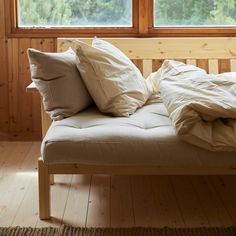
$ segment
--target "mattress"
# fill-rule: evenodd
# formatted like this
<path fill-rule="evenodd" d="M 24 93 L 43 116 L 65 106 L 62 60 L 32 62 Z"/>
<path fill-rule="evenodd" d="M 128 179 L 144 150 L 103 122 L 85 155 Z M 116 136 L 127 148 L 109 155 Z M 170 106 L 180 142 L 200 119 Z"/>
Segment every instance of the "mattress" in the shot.
<path fill-rule="evenodd" d="M 130 117 L 113 117 L 100 113 L 96 107 L 91 107 L 73 116 L 60 121 L 54 121 L 48 131 L 42 143 L 41 150 L 43 159 L 46 164 L 57 164 L 62 163 L 67 164 L 72 163 L 83 164 L 106 165 L 147 165 L 170 166 L 222 166 L 223 159 L 223 166 L 236 166 L 236 152 L 213 152 L 196 147 L 181 140 L 176 136 L 175 131 L 168 116 L 167 111 L 163 103 L 154 103 L 156 104 L 147 105 L 140 109 Z"/>

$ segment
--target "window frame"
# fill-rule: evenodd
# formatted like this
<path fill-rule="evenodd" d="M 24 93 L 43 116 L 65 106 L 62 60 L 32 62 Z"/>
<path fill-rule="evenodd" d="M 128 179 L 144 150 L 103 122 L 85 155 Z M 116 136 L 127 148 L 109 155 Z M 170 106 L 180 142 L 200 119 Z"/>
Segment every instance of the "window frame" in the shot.
<path fill-rule="evenodd" d="M 236 36 L 236 26 L 228 27 L 223 26 L 221 27 L 216 26 L 206 27 L 155 27 L 154 24 L 154 0 L 148 0 L 149 2 L 150 13 L 149 16 L 149 29 L 148 31 L 150 35 L 156 35 L 160 37 L 174 37 L 179 36 L 186 37 L 203 36 L 207 37 L 212 36 Z"/>
<path fill-rule="evenodd" d="M 205 37 L 214 36 L 236 36 L 236 27 L 174 27 L 154 27 L 154 0 L 133 0 L 133 27 L 73 27 L 65 28 L 67 27 L 59 28 L 61 27 L 49 28 L 28 28 L 18 27 L 18 17 L 17 0 L 5 0 L 5 13 L 6 29 L 6 33 L 8 37 L 28 37 L 32 38 L 37 37 L 90 37 L 94 36 L 109 37 L 188 37 L 201 36 Z"/>
<path fill-rule="evenodd" d="M 132 27 L 54 27 L 48 28 L 44 27 L 30 28 L 18 27 L 18 10 L 17 6 L 18 4 L 18 0 L 5 0 L 5 10 L 6 32 L 8 37 L 55 37 L 65 36 L 72 37 L 78 36 L 81 37 L 88 37 L 93 35 L 104 36 L 126 36 L 133 35 L 137 34 L 138 30 L 138 18 L 139 0 L 132 0 L 133 7 L 132 12 L 133 14 Z"/>

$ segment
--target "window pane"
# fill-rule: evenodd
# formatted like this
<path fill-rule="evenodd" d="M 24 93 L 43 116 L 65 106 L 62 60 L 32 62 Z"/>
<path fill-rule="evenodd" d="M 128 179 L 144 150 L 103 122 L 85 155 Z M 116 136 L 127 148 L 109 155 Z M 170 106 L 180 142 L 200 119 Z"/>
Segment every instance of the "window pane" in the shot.
<path fill-rule="evenodd" d="M 122 26 L 126 27 L 128 26 L 132 26 L 132 0 L 42 0 L 18 0 L 18 26 L 21 27 L 71 27 L 79 26 L 80 27 L 103 27 L 101 26 L 109 27 Z"/>
<path fill-rule="evenodd" d="M 236 25 L 236 0 L 154 0 L 154 23 L 155 27 L 162 26 L 231 26 Z"/>

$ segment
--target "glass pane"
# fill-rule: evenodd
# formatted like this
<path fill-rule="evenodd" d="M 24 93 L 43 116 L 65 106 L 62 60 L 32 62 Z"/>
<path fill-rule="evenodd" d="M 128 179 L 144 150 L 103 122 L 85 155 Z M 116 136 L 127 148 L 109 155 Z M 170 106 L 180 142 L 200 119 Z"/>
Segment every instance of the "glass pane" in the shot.
<path fill-rule="evenodd" d="M 109 27 L 122 26 L 126 27 L 132 26 L 132 0 L 42 0 L 18 0 L 18 26 L 21 27 L 76 27 L 74 26 L 83 27 Z"/>
<path fill-rule="evenodd" d="M 168 26 L 229 26 L 236 26 L 236 0 L 154 0 L 154 23 L 155 27 Z"/>

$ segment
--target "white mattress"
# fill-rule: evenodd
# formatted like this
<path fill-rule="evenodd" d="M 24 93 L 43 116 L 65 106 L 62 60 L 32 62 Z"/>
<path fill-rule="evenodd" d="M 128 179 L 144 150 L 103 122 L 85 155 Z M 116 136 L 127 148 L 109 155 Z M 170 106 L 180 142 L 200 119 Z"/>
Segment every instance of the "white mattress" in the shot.
<path fill-rule="evenodd" d="M 53 122 L 48 132 L 43 141 L 41 150 L 43 159 L 46 164 L 65 163 L 91 164 L 114 165 L 149 165 L 172 166 L 222 166 L 222 158 L 225 166 L 236 166 L 236 152 L 212 152 L 196 147 L 181 140 L 176 135 L 163 103 L 155 103 L 157 104 L 147 105 L 140 109 L 133 115 L 128 118 L 124 117 L 117 118 L 102 114 L 98 111 L 96 107 L 92 107 L 69 118 L 59 121 Z"/>

